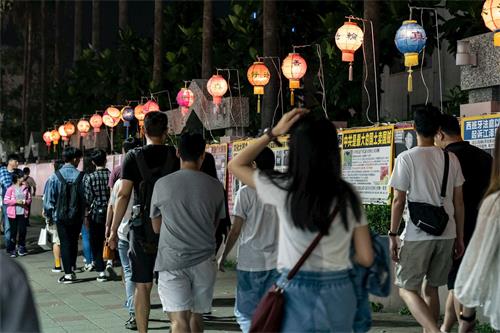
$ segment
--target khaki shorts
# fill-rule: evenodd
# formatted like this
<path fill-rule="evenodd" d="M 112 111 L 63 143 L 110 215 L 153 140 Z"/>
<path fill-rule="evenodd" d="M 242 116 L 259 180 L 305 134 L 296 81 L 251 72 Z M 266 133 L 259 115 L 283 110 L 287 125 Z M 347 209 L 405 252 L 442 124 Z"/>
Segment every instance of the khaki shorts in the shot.
<path fill-rule="evenodd" d="M 164 312 L 173 312 L 188 311 L 199 314 L 207 313 L 211 311 L 217 268 L 215 258 L 212 257 L 194 266 L 183 269 L 159 272 L 158 287 L 158 291 Z"/>
<path fill-rule="evenodd" d="M 47 230 L 50 235 L 51 235 L 52 243 L 58 245 L 60 245 L 60 240 L 58 236 L 58 233 L 57 228 L 55 223 L 50 224 L 52 225 L 47 225 Z"/>
<path fill-rule="evenodd" d="M 399 255 L 400 260 L 396 265 L 396 274 L 395 285 L 401 288 L 408 290 L 420 291 L 424 277 L 430 287 L 438 287 L 447 284 L 449 274 L 453 261 L 454 239 L 447 239 L 443 240 L 407 241 L 402 241 Z"/>

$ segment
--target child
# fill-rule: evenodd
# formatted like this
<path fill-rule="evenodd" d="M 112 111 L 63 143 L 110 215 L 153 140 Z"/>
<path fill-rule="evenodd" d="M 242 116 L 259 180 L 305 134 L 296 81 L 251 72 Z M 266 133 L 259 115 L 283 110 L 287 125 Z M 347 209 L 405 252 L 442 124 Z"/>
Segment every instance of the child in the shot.
<path fill-rule="evenodd" d="M 29 210 L 28 208 L 31 203 L 31 195 L 27 186 L 23 185 L 23 174 L 21 170 L 16 169 L 12 174 L 12 185 L 7 190 L 4 197 L 4 204 L 7 205 L 7 216 L 8 216 L 11 229 L 11 235 L 7 250 L 11 257 L 21 256 L 25 256 L 27 253 L 25 246 L 25 242 L 27 229 L 27 219 L 29 214 Z M 18 250 L 16 254 L 16 243 L 18 243 Z"/>

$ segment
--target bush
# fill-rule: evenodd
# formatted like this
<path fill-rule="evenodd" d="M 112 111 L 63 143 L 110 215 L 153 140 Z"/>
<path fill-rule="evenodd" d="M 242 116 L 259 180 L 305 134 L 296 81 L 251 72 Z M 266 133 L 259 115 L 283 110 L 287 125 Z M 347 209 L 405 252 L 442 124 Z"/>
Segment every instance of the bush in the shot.
<path fill-rule="evenodd" d="M 372 231 L 378 234 L 385 235 L 388 233 L 390 227 L 391 209 L 391 205 L 365 205 L 365 211 L 369 226 Z"/>

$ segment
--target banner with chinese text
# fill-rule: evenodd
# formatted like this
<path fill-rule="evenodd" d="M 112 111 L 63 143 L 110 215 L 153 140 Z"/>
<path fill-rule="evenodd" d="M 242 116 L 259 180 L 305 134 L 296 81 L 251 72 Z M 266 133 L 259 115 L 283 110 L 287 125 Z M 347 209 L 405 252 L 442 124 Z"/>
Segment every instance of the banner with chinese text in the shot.
<path fill-rule="evenodd" d="M 500 114 L 494 114 L 490 115 L 477 116 L 469 117 L 465 117 L 461 119 L 462 136 L 465 141 L 469 141 L 473 145 L 486 151 L 491 154 L 493 154 L 495 134 L 497 129 L 500 125 Z"/>

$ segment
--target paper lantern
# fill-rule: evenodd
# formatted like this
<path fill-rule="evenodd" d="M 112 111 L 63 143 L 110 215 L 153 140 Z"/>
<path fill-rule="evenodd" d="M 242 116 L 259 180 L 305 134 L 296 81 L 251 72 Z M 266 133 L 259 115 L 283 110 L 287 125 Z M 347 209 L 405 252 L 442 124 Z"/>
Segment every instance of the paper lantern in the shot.
<path fill-rule="evenodd" d="M 114 107 L 108 107 L 105 112 L 107 112 L 111 117 L 115 118 L 119 118 L 121 115 L 120 110 Z"/>
<path fill-rule="evenodd" d="M 51 136 L 51 132 L 50 131 L 46 131 L 43 135 L 43 140 L 48 148 L 49 147 L 50 147 L 52 140 Z"/>
<path fill-rule="evenodd" d="M 305 74 L 307 70 L 307 64 L 305 60 L 297 53 L 290 53 L 283 61 L 281 66 L 283 74 L 289 81 L 289 86 L 291 94 L 291 105 L 294 106 L 294 89 L 300 88 L 300 80 Z"/>
<path fill-rule="evenodd" d="M 487 28 L 494 32 L 494 46 L 500 46 L 500 0 L 486 0 L 483 6 L 482 17 Z"/>
<path fill-rule="evenodd" d="M 106 111 L 105 111 L 102 117 L 102 122 L 108 127 L 113 128 L 117 125 L 118 125 L 120 119 L 118 116 L 117 118 L 113 117 Z"/>
<path fill-rule="evenodd" d="M 94 114 L 90 119 L 90 124 L 93 128 L 94 133 L 96 133 L 100 132 L 100 127 L 102 126 L 103 120 L 102 122 L 102 117 L 98 114 Z"/>
<path fill-rule="evenodd" d="M 150 112 L 155 112 L 160 111 L 160 107 L 159 106 L 155 101 L 149 100 L 143 106 L 143 111 L 144 115 L 145 115 Z"/>
<path fill-rule="evenodd" d="M 64 141 L 64 137 L 67 137 L 67 134 L 65 130 L 64 125 L 62 125 L 58 127 L 58 132 L 63 139 Z"/>
<path fill-rule="evenodd" d="M 89 121 L 85 120 L 86 119 L 82 119 L 78 122 L 77 127 L 78 131 L 80 132 L 80 136 L 83 137 L 85 137 L 88 133 L 91 127 Z"/>
<path fill-rule="evenodd" d="M 127 127 L 131 126 L 130 125 L 130 120 L 131 122 L 134 118 L 134 110 L 133 108 L 129 106 L 126 106 L 122 108 L 121 113 L 121 118 L 124 122 L 124 126 Z"/>
<path fill-rule="evenodd" d="M 216 74 L 211 77 L 207 83 L 207 89 L 209 93 L 213 98 L 213 103 L 216 105 L 220 105 L 222 101 L 222 96 L 227 92 L 228 88 L 228 84 L 226 80 L 220 75 Z"/>
<path fill-rule="evenodd" d="M 54 129 L 54 130 L 51 131 L 50 134 L 51 139 L 55 146 L 56 145 L 57 145 L 61 137 L 61 136 L 58 131 Z"/>
<path fill-rule="evenodd" d="M 354 60 L 354 53 L 363 43 L 364 34 L 360 27 L 354 22 L 349 21 L 344 23 L 344 25 L 337 30 L 335 37 L 335 42 L 337 46 L 342 52 L 342 62 L 349 62 L 349 81 L 353 81 L 353 71 L 352 64 Z"/>
<path fill-rule="evenodd" d="M 194 102 L 194 94 L 190 89 L 186 88 L 181 88 L 176 97 L 176 100 L 178 104 L 181 109 L 182 114 L 185 115 L 188 113 L 189 109 L 192 105 Z"/>
<path fill-rule="evenodd" d="M 75 127 L 71 122 L 67 122 L 64 126 L 64 129 L 68 137 L 72 136 L 73 135 L 75 131 Z"/>
<path fill-rule="evenodd" d="M 400 52 L 404 54 L 405 61 L 404 62 L 406 67 L 408 67 L 408 92 L 412 92 L 412 67 L 417 66 L 419 62 L 418 57 L 419 54 L 425 46 L 427 37 L 424 29 L 414 20 L 408 20 L 403 22 L 402 26 L 398 30 L 396 34 L 395 41 L 396 46 Z"/>
<path fill-rule="evenodd" d="M 264 86 L 268 84 L 270 79 L 270 72 L 263 62 L 254 62 L 249 68 L 247 72 L 247 78 L 250 83 L 254 88 L 254 94 L 258 96 L 257 107 L 257 113 L 260 113 L 260 96 L 264 94 Z"/>

